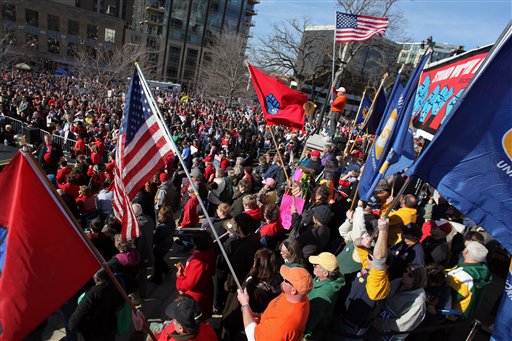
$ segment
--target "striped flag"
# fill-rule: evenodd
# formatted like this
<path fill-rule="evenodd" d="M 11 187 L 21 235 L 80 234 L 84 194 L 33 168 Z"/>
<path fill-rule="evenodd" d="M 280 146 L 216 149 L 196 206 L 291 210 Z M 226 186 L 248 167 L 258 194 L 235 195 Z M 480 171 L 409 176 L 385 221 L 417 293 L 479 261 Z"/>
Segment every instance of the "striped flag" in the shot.
<path fill-rule="evenodd" d="M 361 15 L 345 14 L 347 13 L 336 12 L 336 37 L 335 41 L 338 43 L 343 43 L 365 41 L 369 39 L 376 34 L 380 36 L 383 36 L 386 30 L 388 23 L 388 18 L 381 18 Z"/>
<path fill-rule="evenodd" d="M 148 86 L 140 69 L 136 66 L 126 98 L 121 128 L 117 143 L 114 191 L 113 204 L 114 214 L 117 220 L 122 223 L 122 232 L 124 240 L 132 240 L 139 236 L 139 230 L 137 220 L 131 206 L 131 202 L 141 187 L 158 171 L 163 168 L 167 161 L 173 154 L 171 149 L 172 143 L 166 133 L 164 126 L 157 113 L 157 108 Z"/>

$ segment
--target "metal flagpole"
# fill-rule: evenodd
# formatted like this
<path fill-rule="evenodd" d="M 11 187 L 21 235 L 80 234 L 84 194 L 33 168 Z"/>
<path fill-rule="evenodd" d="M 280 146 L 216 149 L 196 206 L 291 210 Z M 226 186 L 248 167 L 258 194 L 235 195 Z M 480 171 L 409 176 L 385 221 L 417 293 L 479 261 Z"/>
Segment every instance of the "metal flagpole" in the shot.
<path fill-rule="evenodd" d="M 49 182 L 48 178 L 44 174 L 40 167 L 31 154 L 24 151 L 20 150 L 34 171 L 45 187 L 51 194 L 54 200 L 59 203 L 59 209 L 64 212 L 69 222 L 74 228 L 75 231 L 87 245 L 95 257 L 99 264 L 105 271 L 120 294 L 126 303 L 130 306 L 131 310 L 137 314 L 139 310 L 137 309 L 120 283 L 113 273 L 108 264 L 89 238 L 85 234 L 79 223 L 70 211 L 69 209 L 55 189 Z M 143 327 L 148 333 L 152 340 L 157 341 L 157 338 L 151 330 L 145 319 L 142 319 Z"/>
<path fill-rule="evenodd" d="M 174 151 L 180 162 L 186 175 L 190 185 L 193 189 L 210 228 L 213 233 L 227 264 L 230 271 L 233 276 L 237 286 L 241 290 L 243 289 L 240 282 L 236 275 L 231 263 L 222 244 L 210 218 L 207 211 L 206 207 L 203 202 L 187 168 L 179 151 L 173 139 L 170 138 L 171 143 L 171 147 Z M 149 96 L 149 105 L 152 107 L 153 111 L 157 113 L 158 118 L 158 122 L 165 130 L 168 136 L 171 137 L 172 136 L 168 128 L 158 107 L 154 101 L 153 96 Z M 138 63 L 135 64 L 135 65 L 141 77 L 141 83 L 146 92 L 151 95 L 151 92 L 143 75 Z"/>

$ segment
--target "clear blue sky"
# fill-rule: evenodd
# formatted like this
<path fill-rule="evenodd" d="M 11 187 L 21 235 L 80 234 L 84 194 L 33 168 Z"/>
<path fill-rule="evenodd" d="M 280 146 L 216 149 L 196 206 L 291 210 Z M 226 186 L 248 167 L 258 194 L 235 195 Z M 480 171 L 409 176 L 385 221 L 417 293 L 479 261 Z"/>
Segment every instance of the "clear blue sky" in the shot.
<path fill-rule="evenodd" d="M 464 45 L 466 50 L 493 43 L 498 37 L 512 18 L 512 0 L 426 0 L 400 0 L 395 6 L 401 11 L 406 21 L 403 35 L 396 40 L 420 41 L 431 35 L 436 42 Z M 300 19 L 308 17 L 313 25 L 334 25 L 335 10 L 341 10 L 335 0 L 262 0 L 254 7 L 258 14 L 253 18 L 255 25 L 251 30 L 253 37 L 249 43 L 255 43 L 260 36 L 272 33 L 272 24 L 285 20 L 295 18 Z"/>

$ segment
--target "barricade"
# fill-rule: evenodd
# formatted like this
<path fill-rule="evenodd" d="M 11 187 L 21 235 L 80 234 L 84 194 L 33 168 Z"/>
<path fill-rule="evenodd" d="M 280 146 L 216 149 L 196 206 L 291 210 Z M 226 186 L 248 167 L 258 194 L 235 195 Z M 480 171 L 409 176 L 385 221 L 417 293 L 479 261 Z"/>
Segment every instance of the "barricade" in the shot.
<path fill-rule="evenodd" d="M 63 152 L 69 156 L 72 155 L 72 149 L 75 145 L 77 141 L 60 135 L 52 134 L 52 141 L 61 148 Z M 29 130 L 28 124 L 14 118 L 7 116 L 3 116 L 4 121 L 6 125 L 8 124 L 12 126 L 15 134 L 21 134 L 25 136 L 26 141 L 28 141 L 27 133 Z M 50 135 L 50 132 L 42 129 L 38 129 L 40 141 L 44 141 L 44 135 Z M 87 148 L 86 153 L 88 157 L 89 151 Z"/>

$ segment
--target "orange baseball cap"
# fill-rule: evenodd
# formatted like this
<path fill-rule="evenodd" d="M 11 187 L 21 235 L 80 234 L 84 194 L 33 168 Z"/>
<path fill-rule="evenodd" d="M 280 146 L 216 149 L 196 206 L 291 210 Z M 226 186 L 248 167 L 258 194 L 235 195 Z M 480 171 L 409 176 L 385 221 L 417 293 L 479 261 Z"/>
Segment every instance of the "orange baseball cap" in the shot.
<path fill-rule="evenodd" d="M 280 273 L 282 277 L 286 280 L 291 283 L 291 284 L 299 293 L 303 295 L 307 295 L 311 291 L 313 287 L 313 279 L 307 270 L 301 267 L 289 267 L 283 264 L 280 269 Z"/>

